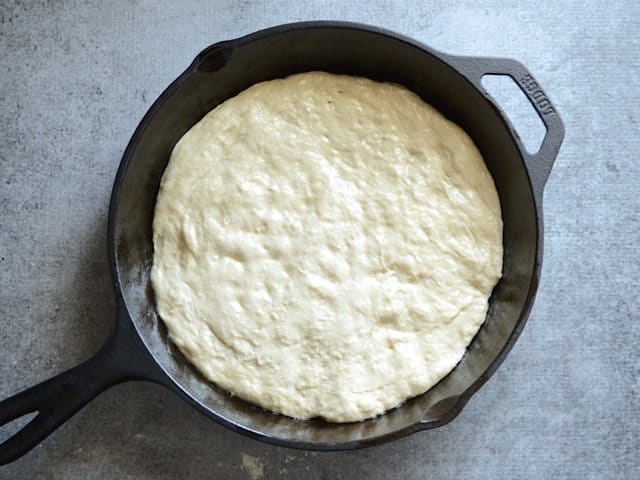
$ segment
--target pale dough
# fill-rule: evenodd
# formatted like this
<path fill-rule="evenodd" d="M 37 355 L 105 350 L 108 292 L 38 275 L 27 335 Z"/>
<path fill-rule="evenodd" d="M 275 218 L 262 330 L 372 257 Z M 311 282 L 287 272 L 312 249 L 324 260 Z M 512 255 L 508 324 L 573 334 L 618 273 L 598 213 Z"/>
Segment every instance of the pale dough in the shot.
<path fill-rule="evenodd" d="M 272 411 L 303 419 L 318 416 L 334 422 L 355 421 L 375 416 L 429 389 L 454 368 L 485 319 L 489 296 L 502 271 L 502 220 L 496 189 L 479 152 L 465 132 L 404 87 L 361 78 L 314 72 L 257 84 L 219 105 L 185 134 L 175 146 L 158 194 L 153 226 L 154 256 L 152 276 L 158 311 L 176 345 L 207 379 L 236 395 Z"/>

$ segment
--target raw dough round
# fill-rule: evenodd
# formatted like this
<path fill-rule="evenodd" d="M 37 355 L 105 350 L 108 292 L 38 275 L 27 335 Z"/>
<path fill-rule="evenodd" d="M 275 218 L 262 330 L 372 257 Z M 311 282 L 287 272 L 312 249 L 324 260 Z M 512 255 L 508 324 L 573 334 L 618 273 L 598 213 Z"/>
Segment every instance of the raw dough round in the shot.
<path fill-rule="evenodd" d="M 302 419 L 319 416 L 334 422 L 356 421 L 375 416 L 430 388 L 455 367 L 484 320 L 491 291 L 502 273 L 502 223 L 499 202 L 493 181 L 476 147 L 463 131 L 405 87 L 361 78 L 313 72 L 257 84 L 215 108 L 181 138 L 174 149 L 158 195 L 153 226 L 154 258 L 152 277 L 158 309 L 172 340 L 203 375 L 231 393 L 270 410 Z"/>

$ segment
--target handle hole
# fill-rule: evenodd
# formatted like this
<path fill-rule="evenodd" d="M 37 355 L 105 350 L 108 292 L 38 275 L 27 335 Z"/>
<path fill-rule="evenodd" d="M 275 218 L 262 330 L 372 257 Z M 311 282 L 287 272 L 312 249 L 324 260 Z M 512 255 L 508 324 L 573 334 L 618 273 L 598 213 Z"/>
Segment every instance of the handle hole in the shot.
<path fill-rule="evenodd" d="M 231 56 L 233 49 L 228 42 L 221 42 L 209 47 L 199 54 L 196 61 L 198 62 L 198 71 L 206 73 L 213 73 L 223 68 Z"/>
<path fill-rule="evenodd" d="M 5 424 L 0 426 L 0 444 L 13 436 L 23 428 L 37 416 L 39 412 L 35 410 L 34 412 L 30 412 L 14 419 Z"/>
<path fill-rule="evenodd" d="M 519 136 L 527 152 L 532 155 L 537 153 L 540 149 L 541 145 L 546 133 L 546 128 L 538 114 L 525 95 L 510 76 L 489 74 L 482 77 L 482 85 L 500 108 L 508 117 Z"/>

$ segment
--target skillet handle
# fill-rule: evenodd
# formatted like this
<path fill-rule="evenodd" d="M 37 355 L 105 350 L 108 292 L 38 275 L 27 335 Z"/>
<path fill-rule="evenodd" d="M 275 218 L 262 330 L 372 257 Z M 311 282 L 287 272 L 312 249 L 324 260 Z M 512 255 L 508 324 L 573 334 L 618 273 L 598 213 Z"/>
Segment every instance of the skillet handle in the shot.
<path fill-rule="evenodd" d="M 546 132 L 538 152 L 533 154 L 528 153 L 517 135 L 515 135 L 520 150 L 524 158 L 531 180 L 534 192 L 540 201 L 542 197 L 542 191 L 547 180 L 564 138 L 565 130 L 564 125 L 556 109 L 546 94 L 530 72 L 519 62 L 513 59 L 484 57 L 466 57 L 446 55 L 445 57 L 448 62 L 464 73 L 476 88 L 489 96 L 481 82 L 482 78 L 487 75 L 505 75 L 511 77 L 526 96 L 546 128 Z M 515 132 L 511 125 L 511 130 Z"/>
<path fill-rule="evenodd" d="M 91 400 L 100 393 L 113 385 L 130 380 L 142 380 L 161 381 L 162 376 L 159 368 L 144 349 L 128 318 L 119 321 L 115 331 L 106 343 L 94 356 L 78 366 L 12 396 L 0 402 L 0 427 L 27 414 L 38 413 L 27 425 L 0 444 L 0 465 L 4 465 L 13 461 L 27 453 Z"/>

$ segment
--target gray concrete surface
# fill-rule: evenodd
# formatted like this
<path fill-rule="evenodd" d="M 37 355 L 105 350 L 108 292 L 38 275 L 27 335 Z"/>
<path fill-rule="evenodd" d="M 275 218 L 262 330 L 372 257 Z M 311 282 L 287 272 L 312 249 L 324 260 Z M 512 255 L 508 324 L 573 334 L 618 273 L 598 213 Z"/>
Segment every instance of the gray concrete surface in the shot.
<path fill-rule="evenodd" d="M 530 322 L 506 362 L 453 423 L 382 447 L 347 453 L 308 453 L 269 446 L 224 430 L 160 387 L 142 383 L 121 384 L 97 398 L 27 456 L 0 470 L 1 479 L 308 478 L 312 479 L 463 478 L 640 478 L 640 305 L 640 126 L 640 5 L 636 2 L 488 2 L 412 1 L 323 2 L 73 1 L 0 1 L 0 399 L 81 362 L 97 350 L 109 332 L 115 314 L 105 249 L 107 209 L 112 181 L 123 150 L 136 124 L 158 94 L 205 45 L 275 24 L 304 19 L 347 19 L 385 26 L 451 53 L 516 57 L 528 66 L 553 99 L 566 122 L 567 137 L 545 192 L 546 248 L 542 282 Z M 536 124 L 525 110 L 514 111 L 518 125 Z"/>

